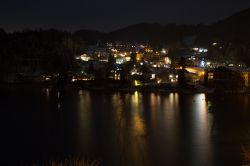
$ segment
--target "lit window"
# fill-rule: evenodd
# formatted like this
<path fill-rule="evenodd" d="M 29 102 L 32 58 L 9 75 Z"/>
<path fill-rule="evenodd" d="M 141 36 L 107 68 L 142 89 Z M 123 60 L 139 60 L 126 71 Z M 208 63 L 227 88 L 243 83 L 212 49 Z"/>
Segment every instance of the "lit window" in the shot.
<path fill-rule="evenodd" d="M 214 79 L 214 73 L 208 73 L 208 77 L 209 81 L 210 79 Z"/>

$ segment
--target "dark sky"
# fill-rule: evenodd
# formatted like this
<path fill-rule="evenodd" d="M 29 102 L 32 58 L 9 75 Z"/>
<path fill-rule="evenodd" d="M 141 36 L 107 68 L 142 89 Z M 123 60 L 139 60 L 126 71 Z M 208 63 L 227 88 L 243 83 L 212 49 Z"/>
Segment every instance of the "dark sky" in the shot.
<path fill-rule="evenodd" d="M 41 28 L 45 29 L 50 28 L 54 28 L 72 31 L 80 29 L 94 29 L 102 31 L 109 31 L 132 24 L 144 22 L 155 22 L 165 24 L 169 23 L 186 24 L 194 24 L 203 23 L 208 24 L 216 21 L 233 14 L 234 13 L 250 7 L 250 0 L 0 0 L 0 27 L 4 28 L 7 31 L 11 31 L 20 30 L 28 28 L 33 29 Z"/>

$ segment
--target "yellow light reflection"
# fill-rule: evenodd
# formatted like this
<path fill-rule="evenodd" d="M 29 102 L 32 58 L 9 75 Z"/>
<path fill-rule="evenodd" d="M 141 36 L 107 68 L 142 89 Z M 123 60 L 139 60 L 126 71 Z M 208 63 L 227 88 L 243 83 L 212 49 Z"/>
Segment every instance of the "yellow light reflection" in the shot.
<path fill-rule="evenodd" d="M 123 107 L 123 99 L 122 101 L 120 93 L 117 93 L 112 96 L 112 103 L 114 108 L 115 114 L 115 121 L 118 128 L 119 134 L 125 133 L 124 132 L 124 130 L 126 127 L 124 114 Z M 121 139 L 124 139 L 122 138 L 118 137 Z"/>
<path fill-rule="evenodd" d="M 191 136 L 195 146 L 196 146 L 198 150 L 194 151 L 193 152 L 193 156 L 198 156 L 202 156 L 206 157 L 206 161 L 213 161 L 212 156 L 212 149 L 211 143 L 210 136 L 212 132 L 210 125 L 211 121 L 208 111 L 207 107 L 206 98 L 205 94 L 197 94 L 193 96 L 192 101 L 192 108 L 191 106 L 192 114 L 192 122 L 191 120 L 192 127 L 192 132 Z M 197 161 L 195 157 L 193 158 L 192 159 L 193 163 L 192 161 L 191 165 L 195 165 L 194 163 Z"/>
<path fill-rule="evenodd" d="M 140 116 L 140 114 L 139 116 L 138 114 L 134 116 L 133 119 L 133 135 L 136 136 L 140 136 L 145 134 L 145 126 L 144 122 Z"/>
<path fill-rule="evenodd" d="M 57 109 L 60 110 L 61 106 L 60 99 L 61 101 L 60 96 L 60 91 L 58 91 L 57 94 L 57 101 L 58 99 L 57 105 Z"/>
<path fill-rule="evenodd" d="M 138 106 L 139 100 L 139 96 L 138 91 L 135 91 L 134 94 L 134 102 L 135 106 Z"/>
<path fill-rule="evenodd" d="M 87 144 L 91 144 L 92 139 L 93 141 L 91 130 L 93 129 L 91 128 L 92 122 L 92 115 L 90 109 L 91 111 L 91 97 L 89 91 L 87 91 L 79 90 L 78 94 L 79 100 L 78 110 L 77 123 L 78 124 L 77 128 L 78 132 L 77 131 L 78 136 L 74 138 L 77 140 L 77 141 L 80 147 L 85 147 L 89 145 Z"/>
<path fill-rule="evenodd" d="M 150 113 L 151 121 L 152 125 L 156 127 L 157 123 L 157 116 L 159 107 L 159 103 L 158 103 L 156 94 L 155 93 L 151 93 L 150 96 Z"/>
<path fill-rule="evenodd" d="M 169 96 L 170 104 L 172 105 L 174 102 L 174 94 L 172 92 Z"/>
<path fill-rule="evenodd" d="M 164 103 L 163 104 L 163 110 L 162 117 L 163 117 L 166 124 L 166 128 L 170 131 L 174 128 L 178 128 L 176 126 L 178 123 L 179 118 L 175 118 L 179 113 L 179 98 L 178 93 L 170 93 L 167 97 L 163 98 Z M 172 137 L 175 137 L 175 135 L 177 131 L 172 131 Z"/>
<path fill-rule="evenodd" d="M 144 102 L 140 102 L 143 100 L 143 96 L 137 90 L 132 96 L 132 100 L 131 121 L 130 125 L 131 123 L 130 133 L 132 137 L 132 139 L 130 145 L 131 150 L 127 157 L 131 159 L 130 160 L 136 161 L 135 165 L 145 165 L 144 160 L 146 158 L 147 158 L 147 149 L 145 136 L 146 131 L 145 122 L 143 116 L 143 108 Z M 124 165 L 132 165 L 128 163 Z M 139 156 L 137 155 L 140 154 Z"/>
<path fill-rule="evenodd" d="M 132 123 L 132 133 L 134 136 L 143 135 L 145 134 L 145 126 L 143 118 L 142 120 L 142 115 L 140 114 L 142 110 L 142 104 L 140 101 L 139 103 L 141 96 L 138 91 L 135 91 L 133 97 L 133 101 L 132 106 L 133 104 L 133 109 L 134 111 L 132 112 L 133 116 Z"/>
<path fill-rule="evenodd" d="M 156 96 L 154 93 L 151 93 L 150 96 L 150 100 L 151 110 L 155 110 L 157 105 L 157 101 Z"/>
<path fill-rule="evenodd" d="M 49 97 L 50 96 L 50 92 L 49 88 L 46 88 L 46 96 Z"/>
<path fill-rule="evenodd" d="M 206 98 L 205 94 L 199 94 L 195 96 L 194 101 L 194 105 L 196 109 L 195 112 L 196 117 L 195 119 L 197 123 L 196 125 L 197 125 L 196 127 L 203 131 L 208 131 L 208 121 L 207 117 L 208 119 L 207 109 Z M 203 136 L 205 136 L 204 134 Z"/>
<path fill-rule="evenodd" d="M 58 91 L 57 93 L 57 97 L 59 100 L 60 96 L 60 91 Z"/>

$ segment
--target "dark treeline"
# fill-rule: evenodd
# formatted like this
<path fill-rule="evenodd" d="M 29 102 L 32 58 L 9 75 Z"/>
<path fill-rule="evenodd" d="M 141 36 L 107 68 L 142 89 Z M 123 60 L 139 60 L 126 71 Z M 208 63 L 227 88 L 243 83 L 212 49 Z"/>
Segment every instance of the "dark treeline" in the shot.
<path fill-rule="evenodd" d="M 219 44 L 215 46 L 209 46 L 208 58 L 214 61 L 220 62 L 222 63 L 224 62 L 228 64 L 229 63 L 233 63 L 237 62 L 240 63 L 245 64 L 248 66 L 250 66 L 250 42 L 233 42 L 235 41 L 229 42 L 224 42 L 224 41 Z"/>
<path fill-rule="evenodd" d="M 28 30 L 21 32 L 17 32 L 8 34 L 3 31 L 5 30 L 0 30 L 0 59 L 1 73 L 2 77 L 9 76 L 13 73 L 25 71 L 29 70 L 33 70 L 29 72 L 58 73 L 65 73 L 74 70 L 75 67 L 74 62 L 74 55 L 79 54 L 84 47 L 84 43 L 81 39 L 76 36 L 69 33 L 55 30 L 44 30 L 34 31 Z"/>

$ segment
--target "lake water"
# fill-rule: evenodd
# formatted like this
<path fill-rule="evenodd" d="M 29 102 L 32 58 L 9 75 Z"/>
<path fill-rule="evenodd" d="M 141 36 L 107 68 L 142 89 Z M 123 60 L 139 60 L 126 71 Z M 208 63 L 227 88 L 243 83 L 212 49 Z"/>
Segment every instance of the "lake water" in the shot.
<path fill-rule="evenodd" d="M 0 134 L 1 165 L 30 165 L 34 163 L 43 163 L 49 160 L 61 160 L 67 158 L 81 158 L 87 160 L 98 160 L 100 165 L 115 166 L 121 165 L 128 166 L 159 166 L 190 165 L 194 166 L 231 165 L 242 165 L 250 160 L 250 95 L 228 95 L 222 96 L 199 94 L 155 93 L 141 93 L 136 91 L 130 93 L 116 92 L 91 91 L 75 89 L 66 89 L 62 91 L 52 88 L 16 87 L 1 88 L 0 101 Z"/>

